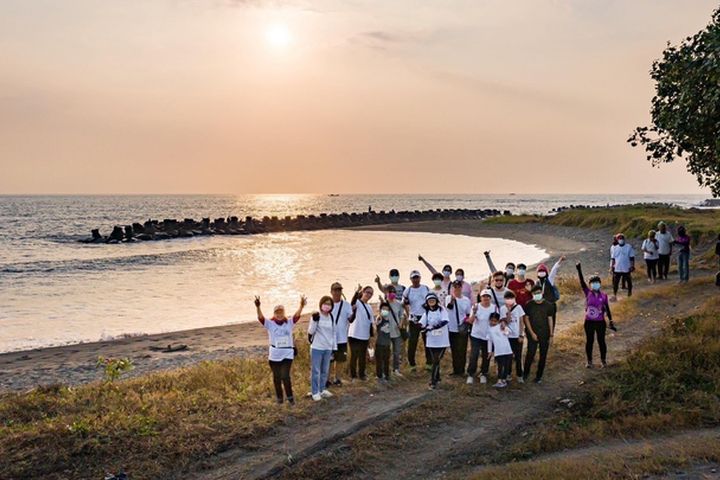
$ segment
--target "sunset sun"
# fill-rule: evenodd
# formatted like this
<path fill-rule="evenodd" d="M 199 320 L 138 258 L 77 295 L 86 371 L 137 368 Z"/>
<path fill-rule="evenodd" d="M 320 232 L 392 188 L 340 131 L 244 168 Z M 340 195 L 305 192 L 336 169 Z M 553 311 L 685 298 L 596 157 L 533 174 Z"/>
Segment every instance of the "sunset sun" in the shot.
<path fill-rule="evenodd" d="M 282 24 L 276 24 L 269 26 L 265 32 L 265 38 L 269 45 L 275 48 L 286 48 L 292 41 L 292 37 L 290 32 L 286 25 Z"/>

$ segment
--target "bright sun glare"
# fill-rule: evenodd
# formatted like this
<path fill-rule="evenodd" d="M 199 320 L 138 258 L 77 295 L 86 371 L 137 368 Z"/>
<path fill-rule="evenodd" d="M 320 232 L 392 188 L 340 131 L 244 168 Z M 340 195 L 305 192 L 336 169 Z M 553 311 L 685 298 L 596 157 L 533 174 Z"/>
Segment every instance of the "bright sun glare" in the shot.
<path fill-rule="evenodd" d="M 276 24 L 271 26 L 266 30 L 265 35 L 267 42 L 272 46 L 278 48 L 283 48 L 288 46 L 291 42 L 292 38 L 289 30 L 286 25 L 280 24 Z"/>

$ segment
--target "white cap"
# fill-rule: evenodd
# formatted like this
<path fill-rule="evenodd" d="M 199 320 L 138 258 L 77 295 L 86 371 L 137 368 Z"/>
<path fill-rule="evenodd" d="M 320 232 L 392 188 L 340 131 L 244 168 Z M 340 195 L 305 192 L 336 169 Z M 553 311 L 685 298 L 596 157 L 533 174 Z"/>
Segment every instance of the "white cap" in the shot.
<path fill-rule="evenodd" d="M 481 297 L 482 296 L 487 296 L 491 297 L 492 295 L 492 293 L 490 289 L 485 289 L 480 292 Z"/>
<path fill-rule="evenodd" d="M 275 306 L 273 310 L 273 313 L 277 312 L 279 310 L 285 310 L 284 306 L 280 304 L 279 304 Z"/>
<path fill-rule="evenodd" d="M 421 277 L 421 275 L 419 271 L 418 270 L 414 270 L 410 272 L 410 277 L 411 279 L 415 277 Z"/>

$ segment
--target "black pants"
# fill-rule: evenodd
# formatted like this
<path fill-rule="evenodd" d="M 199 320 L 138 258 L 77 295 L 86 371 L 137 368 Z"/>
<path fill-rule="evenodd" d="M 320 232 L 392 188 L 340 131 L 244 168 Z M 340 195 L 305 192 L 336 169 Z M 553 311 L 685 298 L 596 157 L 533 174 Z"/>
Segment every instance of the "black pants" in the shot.
<path fill-rule="evenodd" d="M 606 361 L 607 348 L 605 339 L 606 333 L 606 321 L 585 321 L 584 323 L 584 328 L 586 336 L 586 347 L 585 345 L 587 360 L 588 363 L 592 363 L 593 346 L 595 337 L 597 336 L 597 340 L 600 352 L 601 360 L 604 364 Z"/>
<path fill-rule="evenodd" d="M 376 374 L 377 378 L 382 379 L 382 378 L 389 379 L 390 371 L 390 345 L 375 345 L 375 352 Z"/>
<path fill-rule="evenodd" d="M 645 259 L 647 271 L 647 275 L 649 279 L 654 280 L 657 278 L 657 267 L 659 260 L 657 259 Z"/>
<path fill-rule="evenodd" d="M 625 280 L 627 284 L 628 297 L 632 296 L 632 278 L 630 272 L 613 272 L 613 291 L 614 295 L 618 295 L 617 294 L 621 279 Z"/>
<path fill-rule="evenodd" d="M 471 348 L 470 359 L 468 363 L 467 372 L 468 376 L 473 376 L 476 374 L 477 370 L 478 359 L 481 358 L 481 374 L 487 377 L 489 369 L 488 346 L 487 341 L 470 336 Z"/>
<path fill-rule="evenodd" d="M 283 385 L 285 390 L 285 394 L 288 400 L 293 400 L 293 396 L 290 373 L 292 362 L 291 358 L 280 361 L 268 361 L 273 375 L 273 380 L 276 396 L 278 401 L 283 401 Z"/>
<path fill-rule="evenodd" d="M 515 368 L 516 377 L 519 378 L 523 376 L 523 372 L 522 355 L 523 345 L 518 338 L 509 338 L 510 345 L 512 349 L 513 353 Z M 512 370 L 511 372 L 512 362 L 508 371 L 508 377 L 512 377 Z"/>
<path fill-rule="evenodd" d="M 545 338 L 539 337 L 539 341 L 535 341 L 531 338 L 527 338 L 528 342 L 524 365 L 524 374 L 525 378 L 529 377 L 534 360 L 538 347 L 540 351 L 536 375 L 536 380 L 541 379 L 545 368 L 549 346 L 549 338 Z"/>
<path fill-rule="evenodd" d="M 667 279 L 668 273 L 669 271 L 671 255 L 669 254 L 665 255 L 660 253 L 658 263 L 658 277 L 662 279 Z"/>
<path fill-rule="evenodd" d="M 445 347 L 437 348 L 430 347 L 426 347 L 426 351 L 428 351 L 430 355 L 431 359 L 431 364 L 432 366 L 430 380 L 431 385 L 435 386 L 440 380 L 440 364 L 441 360 L 444 355 L 446 349 Z"/>
<path fill-rule="evenodd" d="M 449 332 L 449 337 L 451 348 L 453 370 L 453 374 L 458 375 L 464 375 L 465 371 L 465 366 L 467 358 L 467 351 L 468 337 L 467 333 Z"/>
<path fill-rule="evenodd" d="M 422 328 L 417 322 L 409 322 L 409 329 L 408 352 L 408 362 L 411 367 L 416 366 L 416 352 Z M 432 365 L 432 360 L 429 351 L 425 348 L 426 365 Z M 423 345 L 426 339 L 426 334 L 422 332 Z"/>
<path fill-rule="evenodd" d="M 506 380 L 510 374 L 510 370 L 512 365 L 513 354 L 508 354 L 504 355 L 496 356 L 495 359 L 497 364 L 498 372 L 498 380 Z"/>
<path fill-rule="evenodd" d="M 368 345 L 368 340 L 361 340 L 349 337 L 348 342 L 350 349 L 350 362 L 349 369 L 351 378 L 357 378 L 358 376 L 362 379 L 366 379 L 366 361 Z"/>

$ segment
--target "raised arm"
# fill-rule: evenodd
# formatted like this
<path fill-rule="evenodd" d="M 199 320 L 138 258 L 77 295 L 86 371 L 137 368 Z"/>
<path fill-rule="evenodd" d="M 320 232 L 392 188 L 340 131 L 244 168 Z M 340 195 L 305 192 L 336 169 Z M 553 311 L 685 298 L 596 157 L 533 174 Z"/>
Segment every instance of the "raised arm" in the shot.
<path fill-rule="evenodd" d="M 566 257 L 565 256 L 561 256 L 558 260 L 553 266 L 548 276 L 550 283 L 554 285 L 555 284 L 555 280 L 559 271 L 561 264 L 565 261 Z"/>
<path fill-rule="evenodd" d="M 376 274 L 375 281 L 376 285 L 377 285 L 380 292 L 385 293 L 386 293 L 385 288 L 385 287 L 382 283 L 380 278 L 379 275 Z"/>
<path fill-rule="evenodd" d="M 497 270 L 497 269 L 494 263 L 491 258 L 490 251 L 485 251 L 484 254 L 487 263 L 490 270 L 490 275 L 494 274 Z"/>
<path fill-rule="evenodd" d="M 588 292 L 589 292 L 589 290 L 584 278 L 582 271 L 581 263 L 579 261 L 576 265 L 577 270 L 579 279 L 580 285 L 586 296 Z"/>
<path fill-rule="evenodd" d="M 261 310 L 261 303 L 260 298 L 259 296 L 255 296 L 254 305 L 255 303 L 256 308 L 258 321 L 259 321 L 263 326 L 265 322 L 265 318 Z"/>
<path fill-rule="evenodd" d="M 420 260 L 432 274 L 434 274 L 438 273 L 436 269 L 421 255 L 418 255 L 418 260 Z"/>
<path fill-rule="evenodd" d="M 293 318 L 293 322 L 295 323 L 299 322 L 299 321 L 301 317 L 303 308 L 305 307 L 307 303 L 307 299 L 303 294 L 300 299 L 300 303 L 298 309 L 294 315 Z"/>

